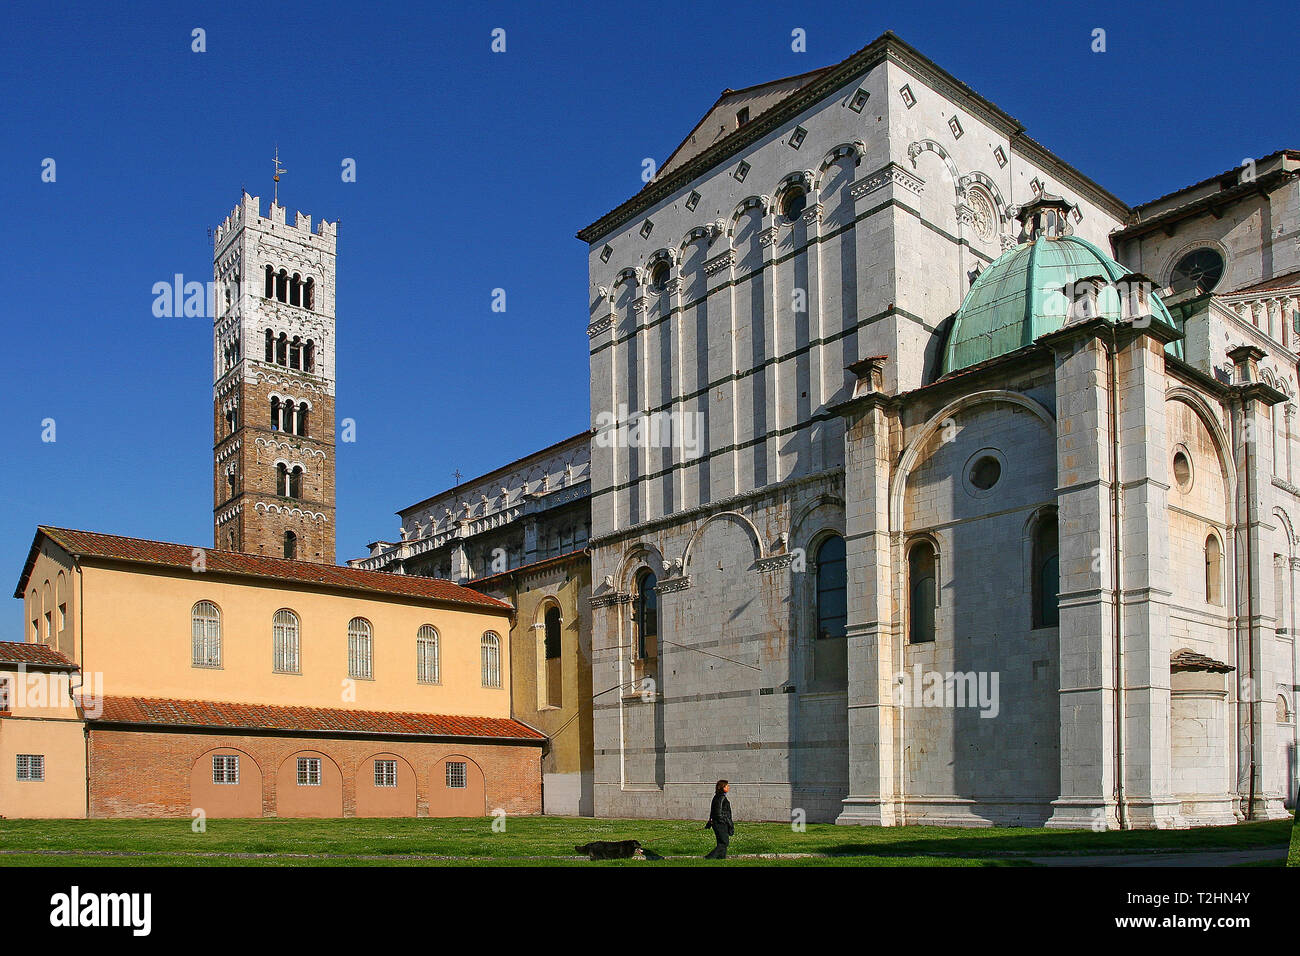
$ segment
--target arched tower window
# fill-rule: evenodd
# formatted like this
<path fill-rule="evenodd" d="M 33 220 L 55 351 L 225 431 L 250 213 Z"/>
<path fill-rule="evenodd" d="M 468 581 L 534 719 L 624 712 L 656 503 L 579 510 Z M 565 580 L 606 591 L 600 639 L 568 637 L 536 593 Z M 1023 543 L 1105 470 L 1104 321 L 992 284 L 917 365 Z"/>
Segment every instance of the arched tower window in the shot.
<path fill-rule="evenodd" d="M 933 642 L 935 638 L 935 614 L 937 603 L 937 556 L 933 545 L 927 541 L 920 541 L 911 548 L 908 558 L 908 597 L 909 643 Z"/>
<path fill-rule="evenodd" d="M 274 282 L 275 280 L 273 267 L 270 265 L 265 266 L 265 298 L 270 299 L 274 297 Z"/>
<path fill-rule="evenodd" d="M 279 336 L 277 342 L 276 359 L 276 363 L 282 366 L 287 366 L 287 349 L 288 341 L 287 334 L 282 332 Z"/>
<path fill-rule="evenodd" d="M 301 302 L 301 277 L 299 273 L 294 273 L 290 279 L 289 294 L 289 304 L 296 306 L 300 306 Z"/>
<path fill-rule="evenodd" d="M 308 436 L 308 416 L 309 410 L 306 404 L 299 404 L 297 412 L 297 429 L 296 434 L 304 437 Z"/>
<path fill-rule="evenodd" d="M 636 658 L 643 660 L 657 657 L 657 593 L 655 589 L 657 582 L 657 575 L 647 569 L 638 576 L 636 585 L 635 612 Z"/>
<path fill-rule="evenodd" d="M 314 310 L 314 278 L 310 277 L 306 279 L 304 287 L 304 307 L 309 310 Z"/>
<path fill-rule="evenodd" d="M 302 489 L 304 471 L 301 466 L 295 466 L 289 474 L 288 498 L 301 499 L 303 494 Z"/>
<path fill-rule="evenodd" d="M 846 637 L 847 609 L 846 547 L 844 538 L 838 535 L 831 535 L 824 540 L 818 548 L 815 558 L 817 589 L 817 635 L 818 639 Z"/>
<path fill-rule="evenodd" d="M 546 665 L 546 703 L 550 706 L 563 707 L 562 638 L 562 617 L 560 609 L 554 605 L 547 609 L 544 618 L 544 649 Z"/>
<path fill-rule="evenodd" d="M 289 493 L 289 479 L 288 468 L 285 463 L 281 462 L 276 465 L 277 471 L 277 477 L 276 494 L 287 497 Z"/>
<path fill-rule="evenodd" d="M 192 607 L 192 667 L 221 667 L 221 645 L 220 612 L 214 603 L 207 601 L 200 601 Z"/>
<path fill-rule="evenodd" d="M 297 556 L 297 536 L 295 532 L 291 531 L 285 531 L 283 538 L 283 554 L 286 559 L 296 560 Z"/>
<path fill-rule="evenodd" d="M 1207 603 L 1215 605 L 1223 605 L 1222 593 L 1223 569 L 1222 564 L 1222 547 L 1217 536 L 1212 531 L 1206 538 L 1204 549 L 1205 567 L 1205 599 Z"/>
<path fill-rule="evenodd" d="M 299 618 L 292 610 L 282 609 L 276 612 L 273 618 L 273 667 L 276 672 L 285 673 L 300 673 L 299 644 Z"/>
<path fill-rule="evenodd" d="M 365 679 L 372 679 L 372 627 L 366 619 L 357 617 L 350 620 L 348 627 L 348 674 L 350 678 Z"/>
<path fill-rule="evenodd" d="M 281 422 L 280 399 L 273 396 L 270 401 L 270 426 L 272 431 L 276 431 L 280 430 Z"/>
<path fill-rule="evenodd" d="M 489 631 L 484 633 L 481 640 L 481 683 L 484 688 L 501 688 L 501 672 L 500 639 L 495 633 Z"/>
<path fill-rule="evenodd" d="M 1033 547 L 1033 596 L 1034 604 L 1033 627 L 1055 627 L 1059 625 L 1059 545 L 1057 516 L 1052 514 L 1043 516 L 1035 527 Z"/>
<path fill-rule="evenodd" d="M 276 293 L 275 298 L 281 302 L 287 302 L 288 276 L 286 270 L 281 269 L 276 277 Z"/>
<path fill-rule="evenodd" d="M 289 367 L 293 369 L 299 369 L 301 366 L 301 352 L 302 346 L 300 336 L 294 336 L 290 343 L 289 350 Z"/>
<path fill-rule="evenodd" d="M 289 434 L 294 434 L 294 415 L 295 405 L 291 400 L 287 400 L 283 403 L 282 410 L 282 419 L 281 430 Z"/>
<path fill-rule="evenodd" d="M 439 637 L 435 627 L 426 624 L 420 627 L 417 634 L 417 679 L 419 683 L 434 684 L 439 683 Z"/>
<path fill-rule="evenodd" d="M 313 340 L 309 339 L 305 342 L 303 358 L 303 369 L 312 373 L 315 369 L 315 346 Z"/>
<path fill-rule="evenodd" d="M 265 361 L 269 363 L 274 361 L 274 332 L 269 328 L 265 330 Z"/>

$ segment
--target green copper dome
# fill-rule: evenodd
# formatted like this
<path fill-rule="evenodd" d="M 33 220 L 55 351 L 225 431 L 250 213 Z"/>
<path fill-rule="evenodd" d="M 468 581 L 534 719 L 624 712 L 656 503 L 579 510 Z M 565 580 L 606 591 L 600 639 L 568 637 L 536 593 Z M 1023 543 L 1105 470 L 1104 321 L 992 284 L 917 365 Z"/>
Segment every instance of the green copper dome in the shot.
<path fill-rule="evenodd" d="M 952 373 L 1027 346 L 1043 335 L 1061 329 L 1069 319 L 1070 299 L 1064 290 L 1077 280 L 1098 277 L 1110 283 L 1133 273 L 1104 254 L 1093 244 L 1074 235 L 1039 235 L 1005 252 L 976 278 L 954 319 L 945 348 L 942 374 Z M 1120 294 L 1112 288 L 1101 291 L 1095 299 L 1096 314 L 1113 322 L 1121 318 Z M 1160 299 L 1154 294 L 1150 295 L 1151 319 L 1179 328 Z"/>

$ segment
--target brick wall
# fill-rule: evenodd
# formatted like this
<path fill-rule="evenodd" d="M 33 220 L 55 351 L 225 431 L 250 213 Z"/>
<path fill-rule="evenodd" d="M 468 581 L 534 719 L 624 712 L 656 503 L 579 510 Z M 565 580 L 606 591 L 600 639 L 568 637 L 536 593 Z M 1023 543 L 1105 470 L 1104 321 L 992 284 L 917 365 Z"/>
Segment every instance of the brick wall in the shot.
<path fill-rule="evenodd" d="M 370 773 L 369 757 L 390 753 L 404 759 L 416 772 L 417 816 L 429 816 L 431 785 L 443 784 L 443 758 L 462 755 L 482 769 L 486 812 L 500 808 L 513 815 L 532 815 L 541 813 L 540 746 L 438 741 L 409 741 L 389 739 L 347 739 L 269 735 L 223 734 L 92 728 L 90 732 L 90 814 L 92 818 L 190 816 L 190 781 L 195 762 L 217 749 L 235 749 L 256 763 L 262 783 L 262 811 L 264 816 L 277 816 L 277 786 L 281 765 L 296 752 L 309 751 L 327 756 L 341 770 L 343 816 L 355 816 L 358 773 Z"/>

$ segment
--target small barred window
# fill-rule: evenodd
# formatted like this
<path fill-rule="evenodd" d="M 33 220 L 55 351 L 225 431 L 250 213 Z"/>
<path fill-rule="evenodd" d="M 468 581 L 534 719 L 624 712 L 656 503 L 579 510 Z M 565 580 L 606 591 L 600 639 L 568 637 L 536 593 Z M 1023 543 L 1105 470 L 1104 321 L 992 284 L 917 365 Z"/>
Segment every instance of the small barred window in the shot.
<path fill-rule="evenodd" d="M 397 787 L 397 766 L 395 760 L 374 760 L 374 778 L 376 787 L 393 788 Z"/>
<path fill-rule="evenodd" d="M 457 789 L 462 789 L 467 787 L 467 766 L 465 762 L 459 761 L 448 761 L 446 764 L 446 784 L 448 788 Z"/>
<path fill-rule="evenodd" d="M 297 761 L 297 782 L 299 786 L 321 786 L 321 758 L 301 757 Z"/>

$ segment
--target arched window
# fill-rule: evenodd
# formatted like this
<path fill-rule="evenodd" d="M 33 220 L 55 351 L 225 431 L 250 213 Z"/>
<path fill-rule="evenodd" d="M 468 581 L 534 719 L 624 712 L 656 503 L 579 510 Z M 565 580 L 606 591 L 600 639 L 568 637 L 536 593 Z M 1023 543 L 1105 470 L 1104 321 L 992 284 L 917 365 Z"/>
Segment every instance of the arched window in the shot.
<path fill-rule="evenodd" d="M 289 352 L 289 367 L 296 370 L 300 368 L 301 364 L 301 354 L 302 344 L 299 336 L 294 336 L 290 343 Z"/>
<path fill-rule="evenodd" d="M 303 370 L 310 372 L 314 371 L 315 363 L 315 346 L 313 340 L 308 339 L 305 344 L 304 348 L 303 363 Z"/>
<path fill-rule="evenodd" d="M 935 611 L 937 603 L 936 573 L 937 569 L 937 556 L 933 545 L 927 541 L 921 541 L 914 545 L 909 552 L 908 563 L 909 584 L 908 591 L 909 641 L 916 644 L 935 641 Z"/>
<path fill-rule="evenodd" d="M 200 601 L 192 607 L 192 667 L 221 667 L 221 645 L 220 612 L 214 603 L 207 601 Z"/>
<path fill-rule="evenodd" d="M 439 637 L 435 628 L 431 625 L 420 626 L 417 636 L 417 679 L 419 683 L 435 684 L 439 683 Z"/>
<path fill-rule="evenodd" d="M 369 622 L 362 618 L 354 618 L 348 624 L 348 674 L 349 678 L 372 679 L 372 628 Z"/>
<path fill-rule="evenodd" d="M 295 466 L 289 474 L 289 478 L 288 497 L 298 499 L 302 498 L 303 467 L 299 466 Z"/>
<path fill-rule="evenodd" d="M 285 531 L 283 539 L 283 546 L 284 558 L 292 560 L 296 560 L 297 554 L 297 536 L 295 532 L 291 531 Z"/>
<path fill-rule="evenodd" d="M 304 287 L 304 300 L 303 304 L 306 309 L 310 310 L 314 310 L 314 278 L 310 277 L 306 279 Z"/>
<path fill-rule="evenodd" d="M 304 437 L 308 436 L 308 407 L 305 403 L 301 403 L 298 407 L 297 414 L 297 429 L 296 434 Z"/>
<path fill-rule="evenodd" d="M 288 344 L 287 334 L 282 332 L 277 339 L 276 363 L 282 366 L 287 366 L 287 342 Z"/>
<path fill-rule="evenodd" d="M 270 401 L 270 426 L 272 431 L 279 431 L 281 426 L 280 398 L 276 397 L 272 397 Z"/>
<path fill-rule="evenodd" d="M 300 673 L 299 646 L 299 618 L 292 610 L 282 609 L 276 612 L 273 618 L 273 668 L 277 673 Z"/>
<path fill-rule="evenodd" d="M 636 639 L 636 658 L 644 660 L 657 656 L 657 593 L 655 589 L 658 577 L 652 572 L 646 569 L 637 578 L 634 619 Z"/>
<path fill-rule="evenodd" d="M 287 302 L 287 297 L 288 276 L 286 270 L 281 269 L 276 277 L 276 299 L 281 302 Z"/>
<path fill-rule="evenodd" d="M 289 304 L 296 306 L 301 305 L 301 277 L 299 273 L 294 273 L 290 279 L 289 294 Z"/>
<path fill-rule="evenodd" d="M 276 494 L 287 497 L 289 492 L 289 482 L 288 469 L 285 463 L 281 462 L 277 464 L 277 481 Z"/>
<path fill-rule="evenodd" d="M 265 361 L 269 363 L 274 361 L 274 335 L 272 329 L 265 329 Z"/>
<path fill-rule="evenodd" d="M 818 639 L 846 637 L 847 609 L 846 547 L 844 539 L 837 534 L 826 538 L 817 549 L 815 560 L 817 591 L 817 635 Z"/>
<path fill-rule="evenodd" d="M 481 641 L 481 678 L 482 686 L 486 688 L 501 688 L 501 672 L 500 639 L 494 632 L 484 632 Z"/>
<path fill-rule="evenodd" d="M 1042 516 L 1035 528 L 1033 547 L 1033 598 L 1034 602 L 1033 627 L 1055 627 L 1059 625 L 1059 555 L 1058 524 L 1056 514 Z"/>
<path fill-rule="evenodd" d="M 1218 538 L 1214 533 L 1210 533 L 1206 539 L 1204 548 L 1205 566 L 1205 599 L 1208 604 L 1222 605 L 1222 581 L 1223 577 L 1222 558 L 1222 547 Z"/>
<path fill-rule="evenodd" d="M 274 296 L 274 271 L 271 265 L 265 266 L 265 298 L 270 299 Z"/>
<path fill-rule="evenodd" d="M 294 412 L 295 406 L 292 401 L 286 399 L 282 406 L 282 417 L 281 430 L 288 434 L 294 434 Z"/>
<path fill-rule="evenodd" d="M 546 703 L 553 707 L 563 707 L 562 642 L 562 617 L 560 609 L 554 605 L 547 609 L 544 618 L 544 649 L 546 664 Z"/>

